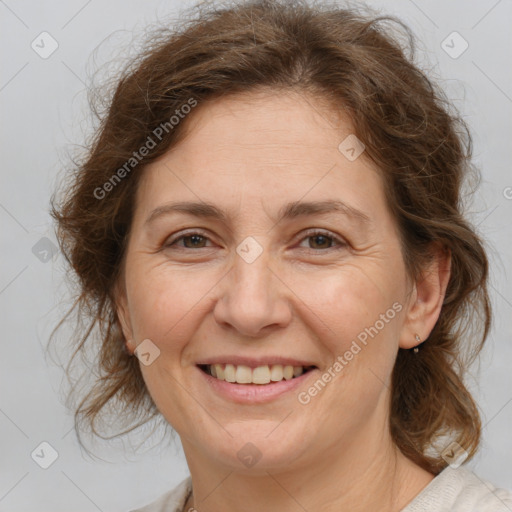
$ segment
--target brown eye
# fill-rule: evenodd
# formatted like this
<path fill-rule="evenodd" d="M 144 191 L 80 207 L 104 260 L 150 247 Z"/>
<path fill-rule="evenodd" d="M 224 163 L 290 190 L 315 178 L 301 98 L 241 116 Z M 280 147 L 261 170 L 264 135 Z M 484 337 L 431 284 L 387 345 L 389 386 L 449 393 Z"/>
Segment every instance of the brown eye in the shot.
<path fill-rule="evenodd" d="M 206 237 L 201 236 L 203 235 L 193 234 L 195 235 L 190 235 L 182 237 L 180 238 L 184 241 L 185 247 L 190 248 L 204 247 L 203 243 L 204 244 L 206 240 Z M 189 245 L 188 246 L 187 241 L 191 241 Z"/>
<path fill-rule="evenodd" d="M 210 239 L 203 234 L 196 232 L 189 232 L 171 240 L 163 245 L 165 248 L 176 247 L 182 249 L 199 249 L 207 247 L 205 244 Z M 184 243 L 178 243 L 182 241 Z"/>
<path fill-rule="evenodd" d="M 326 232 L 320 231 L 314 231 L 307 234 L 308 235 L 301 240 L 309 240 L 309 246 L 305 248 L 311 249 L 316 251 L 330 249 L 334 248 L 338 246 L 342 248 L 348 246 L 345 242 L 338 237 Z"/>
<path fill-rule="evenodd" d="M 318 248 L 323 249 L 332 247 L 331 246 L 333 241 L 332 237 L 330 237 L 320 234 L 321 235 L 316 235 L 308 237 L 311 240 L 313 240 L 313 245 L 317 245 L 316 246 L 311 248 Z"/>

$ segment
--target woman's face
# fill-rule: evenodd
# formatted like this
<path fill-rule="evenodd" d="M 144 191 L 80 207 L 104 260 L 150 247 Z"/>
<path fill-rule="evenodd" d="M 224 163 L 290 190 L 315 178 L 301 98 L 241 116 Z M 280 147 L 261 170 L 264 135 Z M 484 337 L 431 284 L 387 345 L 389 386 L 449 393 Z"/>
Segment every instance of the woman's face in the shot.
<path fill-rule="evenodd" d="M 354 140 L 347 120 L 335 120 L 330 108 L 309 95 L 251 93 L 198 106 L 187 120 L 188 136 L 170 152 L 146 167 L 136 197 L 136 208 L 126 256 L 123 293 L 118 310 L 131 351 L 143 341 L 137 352 L 146 385 L 159 410 L 181 437 L 187 458 L 241 471 L 289 468 L 335 457 L 341 452 L 380 441 L 388 421 L 390 378 L 398 348 L 417 345 L 408 317 L 411 290 L 408 286 L 396 226 L 386 204 L 381 177 Z M 234 364 L 235 378 L 267 379 L 271 369 L 276 379 L 284 377 L 275 365 L 316 367 L 293 379 L 288 378 L 269 384 L 232 383 L 207 375 L 198 364 L 219 363 L 231 380 L 231 368 L 224 369 L 224 364 Z M 171 209 L 174 203 L 188 203 L 179 209 Z"/>

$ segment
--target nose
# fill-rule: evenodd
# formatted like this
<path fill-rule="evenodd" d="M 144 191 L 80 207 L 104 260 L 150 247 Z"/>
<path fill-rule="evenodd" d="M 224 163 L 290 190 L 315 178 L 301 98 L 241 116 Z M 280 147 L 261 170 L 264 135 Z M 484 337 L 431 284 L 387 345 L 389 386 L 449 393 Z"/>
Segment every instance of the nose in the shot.
<path fill-rule="evenodd" d="M 264 250 L 256 260 L 249 263 L 237 254 L 235 254 L 232 268 L 222 281 L 220 294 L 214 309 L 214 317 L 218 323 L 224 327 L 230 327 L 239 334 L 249 337 L 260 337 L 272 330 L 284 327 L 290 323 L 292 317 L 290 297 L 290 290 L 272 267 L 268 252 Z"/>

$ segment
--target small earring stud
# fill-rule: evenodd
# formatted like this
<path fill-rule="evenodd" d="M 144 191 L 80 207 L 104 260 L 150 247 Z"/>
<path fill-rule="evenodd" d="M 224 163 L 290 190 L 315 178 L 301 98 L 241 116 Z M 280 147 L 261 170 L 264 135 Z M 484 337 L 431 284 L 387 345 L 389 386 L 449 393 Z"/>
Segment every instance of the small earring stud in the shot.
<path fill-rule="evenodd" d="M 419 335 L 416 332 L 415 336 L 415 340 L 419 343 L 421 343 L 421 339 Z M 419 351 L 419 348 L 417 346 L 415 347 L 414 347 L 413 351 L 416 355 Z"/>

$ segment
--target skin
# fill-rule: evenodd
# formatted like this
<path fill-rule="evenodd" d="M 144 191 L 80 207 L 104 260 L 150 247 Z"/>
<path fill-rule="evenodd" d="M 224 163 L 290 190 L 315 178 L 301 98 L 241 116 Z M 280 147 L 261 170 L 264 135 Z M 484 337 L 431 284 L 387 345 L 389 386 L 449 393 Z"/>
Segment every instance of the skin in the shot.
<path fill-rule="evenodd" d="M 422 278 L 414 283 L 406 274 L 395 222 L 387 206 L 379 170 L 363 154 L 352 163 L 337 148 L 352 131 L 349 121 L 319 98 L 297 93 L 264 90 L 228 97 L 196 107 L 184 122 L 188 134 L 176 147 L 145 168 L 137 193 L 135 212 L 118 292 L 118 314 L 130 352 L 148 337 L 160 350 L 160 355 L 151 365 L 140 365 L 149 392 L 164 417 L 180 435 L 193 483 L 193 496 L 185 509 L 214 512 L 277 510 L 287 511 L 400 511 L 435 477 L 406 458 L 394 446 L 387 427 L 391 376 L 398 349 L 416 347 L 415 333 L 425 340 L 438 319 L 449 276 L 449 257 L 439 251 Z M 236 404 L 212 391 L 196 367 L 196 361 L 219 354 L 295 356 L 319 366 L 315 380 L 332 365 L 335 357 L 344 354 L 361 331 L 375 323 L 396 301 L 403 307 L 306 406 L 298 402 L 295 390 L 265 404 Z M 365 213 L 371 221 L 365 226 L 341 213 L 310 215 L 276 223 L 277 212 L 286 202 L 339 199 Z M 227 212 L 228 223 L 181 213 L 163 216 L 148 225 L 144 222 L 156 207 L 175 200 L 205 201 Z M 257 241 L 264 252 L 250 265 L 236 253 L 237 246 L 249 235 Z M 263 454 L 256 465 L 246 469 L 236 454 L 249 441 Z M 179 233 L 191 228 L 200 232 L 198 247 Z M 321 239 L 305 232 L 313 227 L 334 238 Z M 311 380 L 298 390 L 308 390 Z"/>

